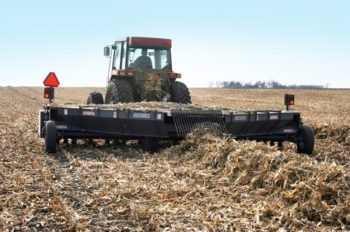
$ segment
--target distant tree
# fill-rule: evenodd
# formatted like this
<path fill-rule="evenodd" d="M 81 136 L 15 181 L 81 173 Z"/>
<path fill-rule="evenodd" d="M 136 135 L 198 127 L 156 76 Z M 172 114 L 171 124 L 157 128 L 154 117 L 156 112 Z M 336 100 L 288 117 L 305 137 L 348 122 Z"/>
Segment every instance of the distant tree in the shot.
<path fill-rule="evenodd" d="M 225 81 L 223 82 L 222 83 L 222 87 L 225 88 L 242 88 L 242 83 L 237 81 Z"/>
<path fill-rule="evenodd" d="M 266 88 L 267 86 L 266 82 L 264 81 L 257 81 L 254 85 L 255 88 Z"/>
<path fill-rule="evenodd" d="M 243 85 L 245 89 L 246 88 L 252 88 L 255 86 L 250 82 L 248 82 Z"/>
<path fill-rule="evenodd" d="M 271 80 L 270 83 L 271 88 L 282 88 L 287 87 L 274 80 Z"/>
<path fill-rule="evenodd" d="M 253 84 L 254 83 L 249 82 L 243 83 L 239 81 L 230 81 L 216 82 L 215 86 L 217 87 L 226 88 L 274 88 L 290 88 L 309 89 L 320 89 L 325 87 L 321 85 L 294 85 L 296 84 L 290 85 L 284 85 L 275 80 L 271 80 L 269 81 L 258 81 Z"/>

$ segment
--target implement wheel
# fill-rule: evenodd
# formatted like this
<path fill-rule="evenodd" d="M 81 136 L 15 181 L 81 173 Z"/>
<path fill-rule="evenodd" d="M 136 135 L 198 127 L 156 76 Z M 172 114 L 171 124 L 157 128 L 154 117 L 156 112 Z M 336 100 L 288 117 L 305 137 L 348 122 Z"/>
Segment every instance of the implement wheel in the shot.
<path fill-rule="evenodd" d="M 101 104 L 105 103 L 103 101 L 103 97 L 101 93 L 97 92 L 93 92 L 89 93 L 87 101 L 87 104 Z"/>
<path fill-rule="evenodd" d="M 134 97 L 134 93 L 131 85 L 130 82 L 124 79 L 113 79 L 108 85 L 105 99 L 105 103 L 107 104 L 126 103 L 133 102 L 135 101 Z"/>
<path fill-rule="evenodd" d="M 159 148 L 159 139 L 155 138 L 151 138 L 148 137 L 144 138 L 143 142 L 143 146 L 144 150 L 148 151 L 152 153 L 157 151 Z"/>
<path fill-rule="evenodd" d="M 48 153 L 56 153 L 57 150 L 56 145 L 56 126 L 55 122 L 50 120 L 51 121 L 47 121 L 45 125 L 45 151 Z"/>
<path fill-rule="evenodd" d="M 171 101 L 173 102 L 185 104 L 191 104 L 191 99 L 189 91 L 187 87 L 184 83 L 176 81 L 175 81 L 172 88 L 172 91 L 171 96 L 172 94 Z"/>
<path fill-rule="evenodd" d="M 314 132 L 312 127 L 308 125 L 303 125 L 300 129 L 299 133 L 299 137 L 297 143 L 297 149 L 298 153 L 302 153 L 310 155 L 313 151 L 314 149 L 315 137 Z"/>

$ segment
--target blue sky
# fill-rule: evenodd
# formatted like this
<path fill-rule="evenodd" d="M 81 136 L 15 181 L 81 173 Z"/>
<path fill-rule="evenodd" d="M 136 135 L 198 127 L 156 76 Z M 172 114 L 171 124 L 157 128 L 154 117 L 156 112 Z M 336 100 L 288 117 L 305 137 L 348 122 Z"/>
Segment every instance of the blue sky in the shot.
<path fill-rule="evenodd" d="M 274 0 L 220 1 L 161 1 L 157 0 L 111 1 L 14 1 L 0 2 L 0 85 L 40 86 L 48 72 L 55 71 L 63 86 L 105 86 L 108 64 L 108 60 L 102 55 L 104 46 L 129 35 L 172 38 L 173 42 L 173 70 L 182 73 L 183 81 L 191 87 L 206 87 L 212 82 L 230 80 L 249 82 L 273 79 L 285 84 L 327 84 L 331 87 L 350 87 L 350 1 L 299 0 L 281 1 Z"/>

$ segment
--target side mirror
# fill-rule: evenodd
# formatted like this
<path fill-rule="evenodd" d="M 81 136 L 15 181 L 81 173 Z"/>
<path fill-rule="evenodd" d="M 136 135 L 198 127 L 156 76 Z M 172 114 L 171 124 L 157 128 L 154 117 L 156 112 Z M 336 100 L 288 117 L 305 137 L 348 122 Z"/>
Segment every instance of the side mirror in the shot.
<path fill-rule="evenodd" d="M 110 55 L 110 48 L 111 47 L 107 46 L 105 47 L 104 48 L 104 56 L 109 57 Z"/>

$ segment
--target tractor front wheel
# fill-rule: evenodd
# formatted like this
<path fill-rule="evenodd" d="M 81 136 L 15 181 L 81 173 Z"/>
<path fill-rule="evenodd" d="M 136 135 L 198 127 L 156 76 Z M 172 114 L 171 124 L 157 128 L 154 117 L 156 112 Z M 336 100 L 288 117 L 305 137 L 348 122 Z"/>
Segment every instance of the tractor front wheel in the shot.
<path fill-rule="evenodd" d="M 190 94 L 188 88 L 185 84 L 181 82 L 175 81 L 172 88 L 171 101 L 174 102 L 185 104 L 191 104 L 191 99 Z"/>
<path fill-rule="evenodd" d="M 105 99 L 105 103 L 108 104 L 125 103 L 134 102 L 135 100 L 134 93 L 131 85 L 130 82 L 124 79 L 113 79 L 108 85 Z"/>
<path fill-rule="evenodd" d="M 105 103 L 103 101 L 103 97 L 101 93 L 97 92 L 93 92 L 89 93 L 87 101 L 87 104 L 101 104 Z"/>

